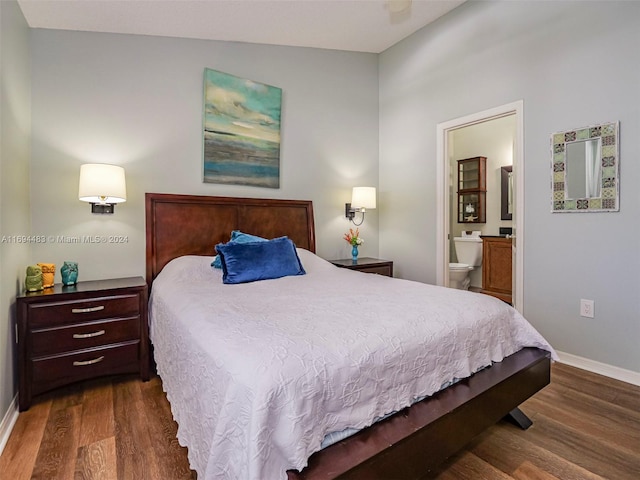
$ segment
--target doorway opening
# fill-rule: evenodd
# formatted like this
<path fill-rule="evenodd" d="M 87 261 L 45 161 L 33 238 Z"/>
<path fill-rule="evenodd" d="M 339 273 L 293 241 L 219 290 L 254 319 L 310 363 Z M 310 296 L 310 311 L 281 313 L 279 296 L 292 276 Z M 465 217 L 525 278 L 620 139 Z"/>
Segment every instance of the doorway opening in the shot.
<path fill-rule="evenodd" d="M 458 209 L 461 208 L 458 193 L 458 176 L 456 161 L 470 157 L 486 156 L 482 151 L 482 137 L 486 136 L 487 142 L 491 142 L 489 132 L 493 126 L 503 128 L 507 125 L 512 125 L 510 152 L 496 153 L 494 144 L 486 144 L 484 150 L 491 151 L 493 147 L 495 154 L 490 155 L 500 160 L 488 158 L 487 175 L 499 175 L 499 169 L 509 161 L 504 159 L 512 156 L 512 200 L 511 204 L 512 218 L 510 225 L 512 241 L 512 303 L 517 310 L 522 312 L 523 298 L 523 251 L 522 247 L 523 231 L 524 184 L 523 171 L 523 102 L 519 101 L 438 124 L 437 129 L 437 223 L 437 285 L 450 286 L 449 266 L 454 248 L 452 239 L 463 231 L 481 231 L 483 235 L 499 235 L 499 228 L 510 223 L 501 221 L 501 211 L 495 178 L 488 183 L 492 191 L 487 191 L 487 220 L 482 223 L 458 223 Z M 471 285 L 481 286 L 482 272 L 480 267 L 470 272 Z"/>

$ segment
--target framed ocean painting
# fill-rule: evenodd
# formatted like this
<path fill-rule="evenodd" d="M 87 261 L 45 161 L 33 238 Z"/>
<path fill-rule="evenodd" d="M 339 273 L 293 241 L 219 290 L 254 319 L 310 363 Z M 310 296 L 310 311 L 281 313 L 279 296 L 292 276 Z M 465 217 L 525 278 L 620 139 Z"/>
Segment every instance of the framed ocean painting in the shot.
<path fill-rule="evenodd" d="M 204 107 L 203 138 L 204 146 L 203 179 L 205 183 L 215 183 L 244 185 L 271 188 L 280 188 L 280 125 L 282 89 L 238 77 L 211 69 L 204 69 Z"/>

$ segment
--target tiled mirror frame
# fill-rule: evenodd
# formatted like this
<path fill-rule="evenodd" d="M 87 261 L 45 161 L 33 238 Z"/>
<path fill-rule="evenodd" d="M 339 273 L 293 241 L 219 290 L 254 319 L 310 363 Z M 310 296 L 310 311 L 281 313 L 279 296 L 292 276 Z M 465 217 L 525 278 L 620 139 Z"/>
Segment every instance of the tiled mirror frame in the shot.
<path fill-rule="evenodd" d="M 551 174 L 552 199 L 551 206 L 552 213 L 599 212 L 614 212 L 619 211 L 619 122 L 612 122 L 551 134 L 551 153 L 552 157 Z M 585 198 L 572 199 L 566 198 L 566 144 L 587 139 L 601 138 L 601 157 L 600 161 L 601 173 L 601 197 Z"/>

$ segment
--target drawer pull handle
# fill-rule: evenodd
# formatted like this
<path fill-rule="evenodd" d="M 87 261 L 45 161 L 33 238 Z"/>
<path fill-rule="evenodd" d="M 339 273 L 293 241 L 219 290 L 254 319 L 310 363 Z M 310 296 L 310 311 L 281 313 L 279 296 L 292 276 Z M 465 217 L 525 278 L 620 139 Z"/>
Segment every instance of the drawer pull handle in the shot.
<path fill-rule="evenodd" d="M 105 334 L 105 330 L 100 330 L 95 332 L 83 334 L 73 334 L 73 338 L 76 339 L 82 339 L 95 337 L 100 336 Z"/>
<path fill-rule="evenodd" d="M 94 359 L 85 361 L 75 361 L 73 362 L 73 366 L 85 366 L 95 364 L 101 362 L 104 358 L 104 356 L 101 356 Z"/>
<path fill-rule="evenodd" d="M 105 307 L 101 305 L 101 306 L 92 307 L 84 308 L 74 308 L 72 309 L 72 313 L 87 313 L 99 311 L 104 310 Z"/>

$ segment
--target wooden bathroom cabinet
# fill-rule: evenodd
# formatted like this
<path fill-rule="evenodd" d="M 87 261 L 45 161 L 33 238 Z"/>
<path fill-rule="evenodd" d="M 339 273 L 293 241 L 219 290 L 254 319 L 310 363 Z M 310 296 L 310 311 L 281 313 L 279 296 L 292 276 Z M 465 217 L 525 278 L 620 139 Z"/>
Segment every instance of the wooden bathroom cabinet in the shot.
<path fill-rule="evenodd" d="M 482 293 L 494 296 L 512 305 L 512 238 L 492 236 L 483 236 L 482 285 Z"/>
<path fill-rule="evenodd" d="M 457 168 L 458 202 L 457 209 L 458 223 L 486 223 L 486 157 L 474 157 L 457 161 Z"/>

